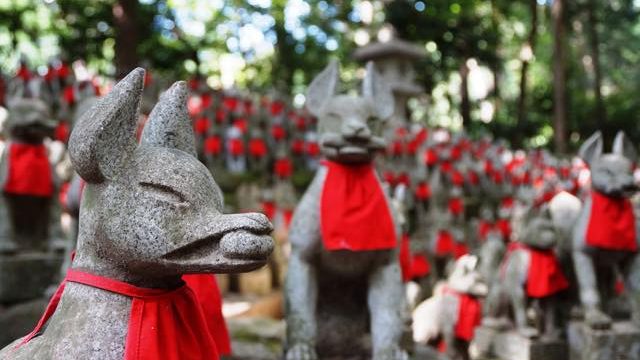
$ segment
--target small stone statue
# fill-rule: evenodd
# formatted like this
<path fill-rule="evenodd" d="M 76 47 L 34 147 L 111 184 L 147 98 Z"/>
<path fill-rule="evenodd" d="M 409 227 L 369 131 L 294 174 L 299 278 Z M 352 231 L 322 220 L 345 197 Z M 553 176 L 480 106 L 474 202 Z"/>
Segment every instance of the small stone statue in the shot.
<path fill-rule="evenodd" d="M 480 323 L 482 314 L 480 298 L 487 295 L 487 286 L 478 270 L 479 260 L 475 255 L 464 255 L 453 262 L 453 269 L 445 282 L 437 285 L 433 296 L 420 304 L 413 312 L 413 338 L 415 342 L 427 344 L 440 338 L 439 348 L 452 360 L 469 359 L 469 343 L 473 338 L 475 329 Z"/>
<path fill-rule="evenodd" d="M 185 357 L 215 359 L 219 356 L 194 292 L 181 281 L 182 274 L 250 271 L 264 265 L 274 246 L 269 234 L 273 228 L 265 216 L 255 213 L 222 215 L 222 194 L 208 170 L 194 156 L 194 136 L 186 114 L 186 84 L 180 81 L 158 102 L 149 122 L 168 125 L 147 128 L 139 146 L 135 137 L 137 116 L 143 84 L 144 70 L 136 69 L 121 81 L 77 123 L 70 138 L 69 151 L 76 171 L 87 182 L 82 199 L 77 253 L 73 265 L 34 332 L 0 351 L 0 358 L 29 359 L 75 358 L 82 359 L 142 359 L 146 358 L 181 359 Z M 172 124 L 178 119 L 185 121 L 181 128 Z"/>
<path fill-rule="evenodd" d="M 392 216 L 389 200 L 385 197 L 380 180 L 374 171 L 372 161 L 374 153 L 385 148 L 384 140 L 372 133 L 372 126 L 391 116 L 394 104 L 392 95 L 385 83 L 381 81 L 372 64 L 368 64 L 361 97 L 336 94 L 339 79 L 337 63 L 333 62 L 311 82 L 307 96 L 307 109 L 318 118 L 321 152 L 325 158 L 315 177 L 294 213 L 289 236 L 292 249 L 285 288 L 287 331 L 286 360 L 311 360 L 321 358 L 393 360 L 407 359 L 407 354 L 399 347 L 403 328 L 403 289 L 397 251 L 400 230 Z"/>
<path fill-rule="evenodd" d="M 499 289 L 502 296 L 491 299 L 510 306 L 503 307 L 494 303 L 487 306 L 498 312 L 511 308 L 514 316 L 516 330 L 521 335 L 528 338 L 535 337 L 542 335 L 545 339 L 557 339 L 559 334 L 554 316 L 556 302 L 555 295 L 569 287 L 568 281 L 562 271 L 554 250 L 557 245 L 557 235 L 552 222 L 550 213 L 545 204 L 539 208 L 527 204 L 518 208 L 514 217 L 514 231 L 515 241 L 511 242 L 499 271 L 498 281 L 491 284 Z M 530 326 L 527 320 L 527 308 L 534 302 L 538 302 L 534 308 L 540 309 L 535 326 Z M 496 316 L 489 311 L 488 316 Z"/>
<path fill-rule="evenodd" d="M 50 117 L 50 109 L 46 100 L 49 96 L 44 83 L 39 79 L 28 80 L 17 78 L 11 82 L 7 102 L 9 113 L 5 126 L 8 141 L 0 159 L 0 303 L 9 306 L 41 297 L 45 291 L 55 280 L 56 271 L 62 262 L 62 256 L 56 243 L 52 220 L 58 215 L 53 209 L 57 183 L 47 147 L 44 143 L 45 138 L 52 135 L 55 124 Z"/>
<path fill-rule="evenodd" d="M 47 250 L 49 246 L 50 211 L 56 188 L 55 174 L 49 160 L 47 148 L 43 140 L 54 133 L 55 122 L 51 120 L 50 109 L 44 100 L 44 84 L 34 80 L 22 84 L 22 80 L 13 80 L 12 91 L 8 100 L 9 115 L 5 125 L 9 139 L 0 161 L 0 189 L 2 193 L 2 204 L 0 212 L 7 212 L 6 216 L 0 218 L 2 233 L 0 233 L 0 251 L 9 252 L 24 250 Z"/>

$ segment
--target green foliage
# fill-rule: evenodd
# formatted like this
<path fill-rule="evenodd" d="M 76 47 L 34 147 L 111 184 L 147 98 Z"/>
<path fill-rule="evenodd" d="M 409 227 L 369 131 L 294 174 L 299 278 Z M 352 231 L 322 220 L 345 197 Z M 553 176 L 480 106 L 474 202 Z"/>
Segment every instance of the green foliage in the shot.
<path fill-rule="evenodd" d="M 413 41 L 427 50 L 427 56 L 416 65 L 419 80 L 429 95 L 423 121 L 434 124 L 434 108 L 445 109 L 449 124 L 456 124 L 460 116 L 459 75 L 461 65 L 472 59 L 481 67 L 492 71 L 498 84 L 482 98 L 471 99 L 472 121 L 466 130 L 474 134 L 490 132 L 507 139 L 521 134 L 528 146 L 547 146 L 552 136 L 550 125 L 553 114 L 553 77 L 551 70 L 553 37 L 550 15 L 550 1 L 538 1 L 538 36 L 529 69 L 526 101 L 527 123 L 517 127 L 516 121 L 522 61 L 521 52 L 531 26 L 530 1 L 482 0 L 431 1 L 423 0 L 368 1 L 286 0 L 210 1 L 204 0 L 139 0 L 136 11 L 137 53 L 144 66 L 170 78 L 183 78 L 198 72 L 216 83 L 222 82 L 221 57 L 235 53 L 239 71 L 235 76 L 235 86 L 271 93 L 293 96 L 304 92 L 305 87 L 332 57 L 340 59 L 343 67 L 343 80 L 347 83 L 357 81 L 357 65 L 352 58 L 356 31 L 365 31 L 372 38 L 384 22 L 393 25 L 400 37 Z M 636 142 L 640 141 L 640 130 L 636 125 L 640 105 L 635 96 L 640 89 L 640 8 L 635 0 L 598 1 L 594 0 L 567 1 L 565 20 L 567 32 L 567 118 L 571 146 L 575 147 L 596 128 L 602 128 L 610 142 L 617 129 L 624 129 Z M 70 60 L 85 59 L 92 68 L 105 75 L 114 75 L 115 37 L 114 7 L 120 0 L 0 0 L 0 72 L 14 71 L 20 54 L 25 54 L 33 66 L 45 65 L 51 57 L 59 55 Z M 593 55 L 590 41 L 594 32 L 599 38 L 598 52 L 602 78 L 602 92 L 607 122 L 597 117 Z M 366 2 L 376 11 L 374 18 L 366 21 L 359 16 L 359 9 Z M 267 50 L 243 42 L 253 35 L 262 37 Z M 481 107 L 491 103 L 495 113 L 488 119 L 480 119 Z"/>
<path fill-rule="evenodd" d="M 538 3 L 538 37 L 529 72 L 527 111 L 527 123 L 520 129 L 516 129 L 517 103 L 519 94 L 520 68 L 520 52 L 530 26 L 531 16 L 527 1 L 515 1 L 495 0 L 489 1 L 457 0 L 452 2 L 400 0 L 391 2 L 386 7 L 387 20 L 396 27 L 400 35 L 426 47 L 430 56 L 419 65 L 421 79 L 428 93 L 439 83 L 446 82 L 466 58 L 472 58 L 498 74 L 499 81 L 492 95 L 497 111 L 489 124 L 474 120 L 468 130 L 473 133 L 491 132 L 497 137 L 513 140 L 517 130 L 522 132 L 528 146 L 546 146 L 553 135 L 550 125 L 553 114 L 551 59 L 553 43 L 550 14 L 550 1 Z M 639 104 L 634 95 L 638 92 L 640 71 L 637 66 L 640 55 L 640 7 L 633 0 L 620 0 L 608 2 L 582 0 L 568 2 L 565 20 L 567 32 L 566 44 L 568 48 L 567 71 L 567 118 L 570 137 L 570 146 L 574 149 L 596 129 L 601 128 L 610 142 L 617 130 L 622 129 L 636 142 L 640 141 L 640 132 L 636 125 Z M 595 26 L 595 30 L 601 40 L 598 48 L 603 76 L 602 89 L 607 116 L 606 123 L 601 123 L 597 117 L 595 98 L 593 89 L 594 71 L 589 43 L 591 26 Z M 591 22 L 587 12 L 590 4 L 594 6 L 596 24 Z M 452 107 L 452 117 L 457 114 L 458 108 Z"/>

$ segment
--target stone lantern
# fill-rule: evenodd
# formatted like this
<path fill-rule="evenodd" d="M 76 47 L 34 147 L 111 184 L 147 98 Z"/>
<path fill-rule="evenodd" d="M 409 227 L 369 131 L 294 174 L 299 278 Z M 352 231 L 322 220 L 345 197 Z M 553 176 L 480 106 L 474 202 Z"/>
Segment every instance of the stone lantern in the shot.
<path fill-rule="evenodd" d="M 423 49 L 409 42 L 396 38 L 391 38 L 389 41 L 372 43 L 357 49 L 354 54 L 355 59 L 362 62 L 373 61 L 378 71 L 391 87 L 393 91 L 395 100 L 395 107 L 394 114 L 389 123 L 389 129 L 394 129 L 400 126 L 407 126 L 408 118 L 406 111 L 406 104 L 408 99 L 425 91 L 420 85 L 415 82 L 415 70 L 413 66 L 414 62 L 419 59 L 424 58 L 425 54 Z"/>

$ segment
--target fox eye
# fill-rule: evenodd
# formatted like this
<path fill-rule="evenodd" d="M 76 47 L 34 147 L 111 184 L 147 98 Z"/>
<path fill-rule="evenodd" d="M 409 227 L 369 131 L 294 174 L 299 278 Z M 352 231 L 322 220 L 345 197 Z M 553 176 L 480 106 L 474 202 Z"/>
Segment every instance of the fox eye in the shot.
<path fill-rule="evenodd" d="M 165 185 L 163 185 L 147 182 L 140 182 L 139 185 L 149 193 L 156 198 L 162 201 L 178 204 L 182 204 L 186 203 L 184 196 L 170 187 Z"/>

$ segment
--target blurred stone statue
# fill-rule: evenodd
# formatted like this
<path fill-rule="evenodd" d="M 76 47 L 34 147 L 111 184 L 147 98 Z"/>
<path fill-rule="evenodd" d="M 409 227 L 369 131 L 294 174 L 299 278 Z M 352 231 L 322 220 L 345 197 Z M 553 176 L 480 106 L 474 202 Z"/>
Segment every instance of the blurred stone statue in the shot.
<path fill-rule="evenodd" d="M 374 153 L 385 148 L 384 141 L 371 131 L 375 125 L 391 116 L 394 104 L 392 94 L 375 70 L 372 64 L 368 64 L 361 97 L 338 95 L 339 71 L 337 62 L 332 62 L 312 81 L 307 94 L 307 109 L 319 119 L 318 132 L 321 151 L 325 159 L 294 213 L 289 235 L 292 250 L 285 288 L 287 329 L 286 360 L 300 360 L 324 358 L 391 360 L 407 359 L 407 353 L 399 346 L 403 328 L 403 289 L 396 247 L 401 234 L 372 163 Z"/>

